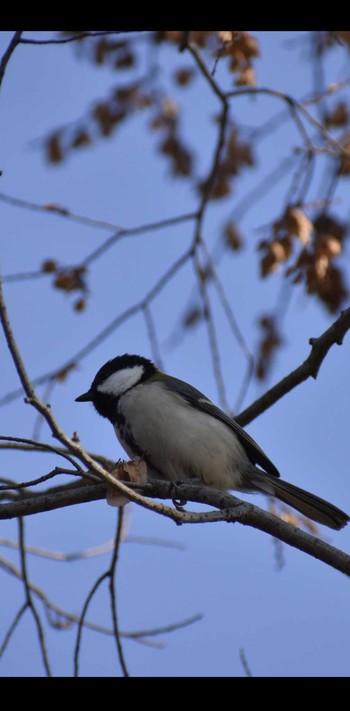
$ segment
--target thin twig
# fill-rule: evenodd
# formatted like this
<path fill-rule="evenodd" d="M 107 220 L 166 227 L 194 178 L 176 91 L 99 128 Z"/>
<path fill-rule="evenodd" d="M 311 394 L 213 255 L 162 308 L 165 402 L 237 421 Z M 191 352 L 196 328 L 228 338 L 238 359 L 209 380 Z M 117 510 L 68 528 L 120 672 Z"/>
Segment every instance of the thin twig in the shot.
<path fill-rule="evenodd" d="M 226 99 L 231 99 L 243 95 L 257 95 L 262 94 L 280 99 L 285 102 L 291 111 L 299 131 L 308 143 L 310 140 L 300 120 L 298 112 L 302 113 L 309 122 L 318 130 L 329 145 L 333 147 L 337 153 L 348 155 L 348 151 L 336 140 L 332 136 L 322 122 L 318 121 L 308 110 L 305 105 L 284 92 L 267 87 L 241 87 L 225 94 Z M 309 145 L 314 149 L 313 143 Z"/>
<path fill-rule="evenodd" d="M 21 40 L 21 36 L 23 31 L 16 31 L 13 36 L 7 48 L 0 61 L 0 88 L 2 83 L 7 66 L 8 63 L 14 51 Z"/>
<path fill-rule="evenodd" d="M 114 319 L 91 340 L 73 356 L 61 366 L 42 375 L 31 380 L 32 386 L 40 385 L 51 379 L 55 379 L 62 371 L 72 367 L 71 365 L 81 361 L 127 320 L 141 311 L 155 299 L 163 289 L 188 261 L 192 255 L 192 248 L 189 248 L 183 255 L 178 258 L 149 291 L 144 298 L 125 310 Z M 23 395 L 22 389 L 15 389 L 0 398 L 0 406 L 5 405 Z M 1 281 L 0 283 L 0 295 L 1 293 Z"/>
<path fill-rule="evenodd" d="M 160 627 L 154 628 L 152 631 L 148 630 L 138 631 L 134 633 L 129 633 L 129 639 L 137 639 L 140 637 L 149 637 L 170 632 L 174 631 L 192 624 L 203 619 L 204 615 L 199 613 L 181 622 L 179 622 Z"/>
<path fill-rule="evenodd" d="M 23 489 L 27 488 L 31 486 L 35 486 L 48 480 L 58 475 L 64 474 L 77 476 L 77 472 L 75 470 L 65 469 L 59 467 L 55 467 L 52 471 L 42 476 L 35 479 L 16 484 L 17 483 L 13 483 L 4 485 L 0 485 L 0 491 L 17 490 Z"/>
<path fill-rule="evenodd" d="M 203 181 L 202 194 L 195 226 L 193 242 L 193 262 L 198 282 L 199 290 L 203 304 L 205 320 L 207 325 L 210 347 L 220 403 L 225 410 L 229 410 L 226 397 L 224 381 L 221 367 L 219 350 L 211 311 L 210 302 L 207 292 L 205 281 L 201 277 L 197 249 L 202 242 L 202 232 L 205 213 L 211 196 L 225 143 L 225 136 L 229 113 L 229 102 L 225 95 L 222 91 L 203 60 L 195 45 L 188 43 L 187 48 L 192 55 L 205 79 L 220 101 L 222 105 L 218 134 L 212 161 L 207 178 Z"/>
<path fill-rule="evenodd" d="M 81 614 L 79 618 L 78 625 L 77 638 L 75 646 L 74 655 L 74 675 L 76 678 L 79 674 L 79 658 L 81 643 L 81 636 L 87 610 L 92 598 L 97 590 L 101 584 L 108 576 L 108 572 L 105 572 L 96 580 L 89 593 L 87 597 L 83 606 Z"/>
<path fill-rule="evenodd" d="M 79 560 L 105 555 L 114 549 L 114 538 L 102 544 L 79 551 L 75 551 L 70 553 L 65 553 L 61 551 L 50 550 L 35 546 L 29 545 L 25 545 L 25 553 L 60 562 L 66 562 L 70 563 Z M 133 544 L 153 546 L 168 548 L 183 551 L 185 550 L 185 546 L 177 541 L 168 541 L 158 538 L 135 536 L 127 536 L 123 541 L 124 544 Z M 19 550 L 19 542 L 0 537 L 0 546 L 8 547 L 15 550 Z"/>
<path fill-rule="evenodd" d="M 78 462 L 75 461 L 69 453 L 69 450 L 65 450 L 61 448 L 57 447 L 31 439 L 20 437 L 0 435 L 0 441 L 15 443 L 24 445 L 28 445 L 29 447 L 35 451 L 54 453 L 62 457 L 71 463 L 79 473 L 82 473 L 82 469 Z"/>
<path fill-rule="evenodd" d="M 194 267 L 198 282 L 199 292 L 202 300 L 204 317 L 207 327 L 210 350 L 212 358 L 214 372 L 218 390 L 218 396 L 221 407 L 227 412 L 229 412 L 229 405 L 226 396 L 226 392 L 224 379 L 221 366 L 220 353 L 210 302 L 205 281 L 202 277 L 200 267 L 198 260 L 197 252 L 194 253 L 193 260 Z"/>
<path fill-rule="evenodd" d="M 101 245 L 90 253 L 82 262 L 82 266 L 87 266 L 94 261 L 114 245 L 118 241 L 123 237 L 138 235 L 144 233 L 161 229 L 179 224 L 196 219 L 196 213 L 186 213 L 186 214 L 160 220 L 153 223 L 146 224 L 132 228 L 120 228 L 109 238 Z"/>
<path fill-rule="evenodd" d="M 0 192 L 0 201 L 18 207 L 60 217 L 92 227 L 114 232 L 110 239 L 114 241 L 122 236 L 137 235 L 143 232 L 152 231 L 179 224 L 186 221 L 190 221 L 196 218 L 196 213 L 187 213 L 145 224 L 129 228 L 125 228 L 110 222 L 93 218 L 78 214 L 64 207 L 52 203 L 42 204 L 11 196 L 7 194 Z"/>
<path fill-rule="evenodd" d="M 37 396 L 27 373 L 11 328 L 3 295 L 2 284 L 0 277 L 0 319 L 3 327 L 5 338 L 11 354 L 16 369 L 24 390 L 27 396 L 26 402 L 34 407 L 45 419 L 54 437 L 82 462 L 104 482 L 108 482 L 116 489 L 125 494 L 132 501 L 137 502 L 145 508 L 170 516 L 172 508 L 147 499 L 134 491 L 127 485 L 121 481 L 114 478 L 110 473 L 91 458 L 78 442 L 67 436 L 52 413 L 51 408 L 43 403 Z M 174 264 L 169 271 L 173 275 L 184 262 L 184 256 Z M 158 290 L 164 284 L 165 274 L 162 279 L 156 284 Z M 154 286 L 150 293 L 157 294 L 156 288 Z"/>
<path fill-rule="evenodd" d="M 31 38 L 22 38 L 20 41 L 21 44 L 38 45 L 50 45 L 65 44 L 81 40 L 87 38 L 92 37 L 96 37 L 110 35 L 119 35 L 124 31 L 85 31 L 76 34 L 76 35 L 63 38 L 57 38 L 42 40 Z"/>
<path fill-rule="evenodd" d="M 100 545 L 83 550 L 70 553 L 66 553 L 59 551 L 49 550 L 38 547 L 37 546 L 25 545 L 25 553 L 51 560 L 62 562 L 74 562 L 83 559 L 87 559 L 105 554 L 111 551 L 114 545 L 114 541 L 110 540 Z M 4 538 L 0 538 L 0 546 L 8 547 L 17 551 L 20 545 L 15 541 Z"/>
<path fill-rule="evenodd" d="M 118 510 L 118 520 L 113 553 L 109 573 L 109 586 L 114 636 L 116 643 L 119 660 L 124 677 L 129 677 L 129 673 L 126 664 L 125 658 L 121 641 L 118 621 L 116 599 L 116 590 L 115 579 L 116 569 L 119 557 L 119 551 L 122 538 L 124 507 L 120 507 Z"/>
<path fill-rule="evenodd" d="M 50 275 L 46 272 L 37 270 L 37 271 L 22 272 L 5 275 L 3 277 L 3 283 L 14 283 L 22 281 L 31 281 L 45 277 L 47 278 Z"/>
<path fill-rule="evenodd" d="M 224 105 L 227 105 L 227 99 L 228 95 L 223 92 L 220 88 L 214 77 L 203 60 L 195 45 L 187 42 L 187 48 L 192 55 L 196 62 L 198 67 L 207 81 L 214 93 Z"/>
<path fill-rule="evenodd" d="M 25 587 L 26 605 L 31 611 L 36 625 L 40 648 L 46 673 L 48 677 L 52 676 L 49 662 L 43 628 L 40 618 L 33 601 L 27 575 L 26 558 L 24 540 L 24 527 L 23 518 L 18 518 L 19 530 L 19 535 L 20 551 L 21 565 L 22 579 Z"/>
<path fill-rule="evenodd" d="M 161 369 L 163 368 L 162 358 L 158 341 L 157 334 L 151 309 L 150 310 L 149 304 L 145 304 L 143 309 L 143 313 L 145 320 L 149 342 L 151 347 L 152 357 L 156 365 Z"/>
<path fill-rule="evenodd" d="M 254 371 L 254 358 L 248 347 L 228 299 L 224 288 L 215 268 L 214 261 L 211 256 L 204 240 L 201 240 L 201 246 L 205 254 L 206 260 L 210 268 L 210 275 L 217 290 L 218 294 L 220 300 L 230 326 L 231 330 L 239 345 L 247 361 L 247 367 L 245 376 L 242 381 L 240 390 L 235 403 L 234 410 L 238 410 L 245 397 L 250 381 Z"/>
<path fill-rule="evenodd" d="M 25 438 L 6 436 L 0 436 L 0 449 L 9 449 L 15 451 L 26 451 L 34 453 L 43 453 L 51 451 L 60 455 L 67 455 L 69 461 L 69 450 L 64 447 L 53 447 L 45 443 L 39 442 L 34 442 Z M 90 457 L 103 466 L 107 468 L 115 466 L 115 462 L 100 454 L 89 452 Z M 80 465 L 77 463 L 79 468 Z"/>
<path fill-rule="evenodd" d="M 253 677 L 253 675 L 248 664 L 245 653 L 244 649 L 240 649 L 239 654 L 242 665 L 244 670 L 247 677 Z"/>
<path fill-rule="evenodd" d="M 145 638 L 156 636 L 188 626 L 202 619 L 204 615 L 196 614 L 189 618 L 173 623 L 146 630 L 138 630 L 131 632 L 121 631 L 120 636 L 126 639 L 130 639 L 150 646 L 150 642 Z M 78 624 L 80 619 L 79 615 L 67 611 L 53 603 L 41 589 L 33 583 L 29 581 L 29 586 L 31 590 L 40 600 L 43 604 L 47 612 L 49 623 L 56 629 L 62 629 L 62 624 L 50 620 L 49 614 L 54 614 L 59 619 L 67 620 L 63 627 L 65 629 L 72 624 Z M 83 626 L 86 628 L 109 636 L 113 636 L 114 630 L 84 619 Z M 0 559 L 0 567 L 8 573 L 21 580 L 21 571 L 17 568 L 9 561 L 1 556 Z"/>
<path fill-rule="evenodd" d="M 16 614 L 13 621 L 5 635 L 4 640 L 0 648 L 0 658 L 1 658 L 13 634 L 23 615 L 28 607 L 28 603 L 29 602 L 25 601 Z"/>

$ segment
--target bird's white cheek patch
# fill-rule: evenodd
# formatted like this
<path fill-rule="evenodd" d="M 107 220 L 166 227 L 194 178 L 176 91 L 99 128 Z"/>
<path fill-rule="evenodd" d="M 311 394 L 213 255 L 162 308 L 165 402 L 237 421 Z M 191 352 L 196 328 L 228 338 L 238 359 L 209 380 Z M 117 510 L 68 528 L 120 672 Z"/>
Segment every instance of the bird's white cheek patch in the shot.
<path fill-rule="evenodd" d="M 97 388 L 97 390 L 102 393 L 106 393 L 117 397 L 121 395 L 139 382 L 144 372 L 144 367 L 141 365 L 135 365 L 135 366 L 118 371 L 112 374 L 102 383 Z"/>

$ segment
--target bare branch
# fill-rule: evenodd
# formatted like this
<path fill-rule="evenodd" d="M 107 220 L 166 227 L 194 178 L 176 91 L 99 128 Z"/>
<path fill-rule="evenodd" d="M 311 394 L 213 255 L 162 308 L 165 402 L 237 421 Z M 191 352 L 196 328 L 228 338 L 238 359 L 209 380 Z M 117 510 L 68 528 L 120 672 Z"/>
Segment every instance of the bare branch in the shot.
<path fill-rule="evenodd" d="M 66 562 L 70 563 L 75 561 L 103 555 L 110 552 L 114 549 L 114 539 L 105 542 L 99 545 L 79 551 L 74 551 L 70 553 L 65 553 L 61 551 L 49 550 L 30 545 L 25 545 L 25 552 L 36 556 L 60 562 Z M 185 550 L 185 546 L 177 541 L 169 541 L 158 538 L 135 536 L 130 535 L 123 539 L 124 544 L 130 543 L 132 544 L 156 546 L 179 550 L 181 551 Z M 11 549 L 18 550 L 20 546 L 18 542 L 4 538 L 0 538 L 0 545 Z"/>
<path fill-rule="evenodd" d="M 48 444 L 24 438 L 7 436 L 0 436 L 0 450 L 3 449 L 7 449 L 15 451 L 26 451 L 34 453 L 39 453 L 52 452 L 62 456 L 67 455 L 66 458 L 70 461 L 68 449 L 63 447 L 53 447 Z M 95 461 L 99 463 L 104 467 L 111 468 L 115 465 L 115 462 L 100 454 L 89 452 L 90 457 Z M 71 460 L 75 465 L 79 466 L 80 465 Z"/>
<path fill-rule="evenodd" d="M 4 520 L 21 516 L 32 515 L 76 504 L 99 500 L 105 498 L 106 494 L 106 488 L 105 484 L 101 484 L 93 485 L 93 489 L 81 482 L 76 482 L 80 485 L 75 487 L 69 486 L 63 491 L 57 491 L 27 495 L 20 500 L 14 503 L 0 505 L 0 520 Z"/>
<path fill-rule="evenodd" d="M 7 66 L 8 63 L 14 51 L 21 40 L 21 36 L 23 31 L 16 31 L 13 36 L 5 52 L 0 61 L 0 88 L 2 83 Z"/>
<path fill-rule="evenodd" d="M 226 99 L 230 99 L 242 95 L 253 95 L 264 94 L 269 96 L 278 98 L 285 102 L 288 107 L 291 111 L 297 127 L 303 138 L 311 149 L 316 150 L 313 145 L 300 120 L 298 112 L 302 113 L 307 119 L 321 134 L 329 145 L 334 149 L 337 155 L 342 154 L 349 155 L 348 151 L 336 140 L 333 138 L 324 125 L 313 116 L 308 110 L 303 102 L 298 101 L 288 94 L 277 90 L 266 87 L 241 87 L 225 94 Z"/>
<path fill-rule="evenodd" d="M 149 637 L 169 632 L 174 631 L 183 627 L 186 627 L 194 623 L 203 619 L 204 615 L 199 613 L 183 621 L 156 628 L 152 630 L 148 630 L 139 631 L 132 633 L 128 633 L 128 638 L 133 639 L 137 639 L 140 637 Z"/>
<path fill-rule="evenodd" d="M 132 306 L 126 309 L 114 319 L 70 359 L 61 366 L 42 375 L 31 380 L 32 386 L 37 386 L 57 377 L 61 371 L 70 368 L 77 362 L 82 360 L 93 350 L 127 320 L 141 311 L 155 299 L 163 289 L 188 261 L 192 255 L 192 248 L 189 248 L 183 255 L 178 258 L 149 291 L 143 299 Z M 19 397 L 23 394 L 22 390 L 17 389 L 8 393 L 0 399 L 0 406 L 7 404 L 11 401 Z"/>
<path fill-rule="evenodd" d="M 344 337 L 350 328 L 350 307 L 342 312 L 338 319 L 318 338 L 310 338 L 311 351 L 308 357 L 303 363 L 247 408 L 235 418 L 240 425 L 244 426 L 250 422 L 285 395 L 310 377 L 316 378 L 323 361 L 334 344 L 341 345 Z"/>
<path fill-rule="evenodd" d="M 247 345 L 237 321 L 220 279 L 215 268 L 214 261 L 211 256 L 204 240 L 201 241 L 201 246 L 205 254 L 206 259 L 210 268 L 210 274 L 215 286 L 232 332 L 244 355 L 247 361 L 247 369 L 246 374 L 242 382 L 235 406 L 235 410 L 238 409 L 246 394 L 254 369 L 254 358 Z"/>
<path fill-rule="evenodd" d="M 120 544 L 122 539 L 122 535 L 124 511 L 124 507 L 120 507 L 118 510 L 118 520 L 113 553 L 109 573 L 109 586 L 114 636 L 116 643 L 119 660 L 124 677 L 129 677 L 129 673 L 126 664 L 123 648 L 121 643 L 119 626 L 117 613 L 115 577 L 119 554 Z"/>
<path fill-rule="evenodd" d="M 82 630 L 84 625 L 86 612 L 93 596 L 101 584 L 108 576 L 108 571 L 100 576 L 95 582 L 90 591 L 87 597 L 83 606 L 82 611 L 78 623 L 77 639 L 76 641 L 74 655 L 74 675 L 76 678 L 79 674 L 79 657 L 81 644 L 81 640 Z"/>
<path fill-rule="evenodd" d="M 152 313 L 149 304 L 145 304 L 143 309 L 143 313 L 145 320 L 147 331 L 148 336 L 151 347 L 152 357 L 157 366 L 161 369 L 163 368 L 162 359 L 156 330 Z"/>
<path fill-rule="evenodd" d="M 121 229 L 119 225 L 114 224 L 104 220 L 100 220 L 77 214 L 65 207 L 54 203 L 37 203 L 20 198 L 14 197 L 4 193 L 0 192 L 0 201 L 15 207 L 19 207 L 23 209 L 56 216 L 100 229 L 111 231 L 117 231 Z"/>
<path fill-rule="evenodd" d="M 79 473 L 82 473 L 82 469 L 79 464 L 69 455 L 69 451 L 50 445 L 45 443 L 39 442 L 37 440 L 19 437 L 0 435 L 0 442 L 3 441 L 7 443 L 13 443 L 20 444 L 28 446 L 35 451 L 54 453 L 62 457 L 71 463 Z"/>
<path fill-rule="evenodd" d="M 38 412 L 42 414 L 50 428 L 53 435 L 75 456 L 103 481 L 108 482 L 115 488 L 126 494 L 131 501 L 138 502 L 141 506 L 165 515 L 171 516 L 171 509 L 145 498 L 131 489 L 123 482 L 114 478 L 109 472 L 92 459 L 86 451 L 74 440 L 68 437 L 63 431 L 54 417 L 49 406 L 45 405 L 37 396 L 27 374 L 13 334 L 7 314 L 7 311 L 3 296 L 2 283 L 0 278 L 0 318 L 8 346 L 23 388 L 27 395 L 26 402 L 34 407 Z M 156 286 L 159 290 L 169 279 L 168 273 L 173 275 L 188 258 L 189 253 L 175 263 L 167 274 L 163 276 Z M 158 292 L 155 287 L 149 293 L 154 295 Z"/>
<path fill-rule="evenodd" d="M 252 504 L 244 502 L 228 493 L 208 487 L 184 483 L 179 488 L 179 499 L 208 505 L 218 510 L 203 512 L 180 511 L 159 505 L 155 510 L 178 524 L 197 524 L 212 523 L 220 521 L 235 522 L 251 526 L 265 532 L 350 576 L 350 556 L 310 534 L 305 532 Z M 31 497 L 26 501 L 0 505 L 0 519 L 7 519 L 85 502 L 99 500 L 106 497 L 106 487 L 102 484 L 81 484 L 64 492 L 60 492 L 44 495 L 38 494 L 35 498 Z M 173 483 L 159 480 L 140 486 L 128 485 L 143 492 L 144 496 L 170 500 L 174 496 Z"/>
<path fill-rule="evenodd" d="M 35 479 L 23 482 L 17 484 L 13 482 L 4 485 L 0 485 L 0 491 L 7 491 L 11 490 L 14 491 L 28 488 L 30 486 L 34 486 L 44 482 L 56 476 L 61 474 L 65 474 L 77 476 L 76 470 L 64 469 L 59 467 L 55 467 L 52 471 L 42 476 Z"/>
<path fill-rule="evenodd" d="M 209 343 L 212 359 L 214 372 L 218 390 L 219 401 L 223 409 L 227 412 L 229 411 L 229 407 L 226 396 L 226 392 L 224 379 L 221 366 L 220 356 L 220 352 L 217 339 L 215 325 L 205 281 L 202 277 L 197 251 L 193 255 L 193 262 L 195 271 L 197 278 L 199 291 L 202 301 L 204 318 L 207 326 Z"/>
<path fill-rule="evenodd" d="M 116 35 L 123 34 L 125 31 L 86 31 L 78 33 L 72 36 L 61 38 L 57 38 L 42 40 L 31 38 L 22 38 L 18 41 L 22 44 L 37 45 L 52 45 L 65 44 L 81 40 L 86 38 L 103 36 L 110 35 Z"/>
<path fill-rule="evenodd" d="M 80 215 L 64 207 L 52 203 L 42 204 L 22 199 L 0 192 L 0 201 L 13 206 L 38 212 L 56 216 L 99 229 L 110 231 L 114 233 L 109 240 L 114 241 L 123 236 L 142 234 L 140 233 L 144 232 L 153 231 L 184 222 L 193 220 L 197 217 L 196 213 L 187 213 L 145 224 L 129 228 L 125 228 L 107 221 L 88 217 L 84 215 Z M 87 259 L 92 261 L 91 255 Z M 3 280 L 6 280 L 4 275 Z"/>
<path fill-rule="evenodd" d="M 203 618 L 203 614 L 196 614 L 189 618 L 155 628 L 143 630 L 137 630 L 132 632 L 124 631 L 119 632 L 121 637 L 139 642 L 143 644 L 151 645 L 147 638 L 161 635 L 193 624 Z M 33 583 L 29 582 L 30 590 L 40 599 L 48 613 L 54 614 L 57 618 L 66 620 L 64 628 L 73 624 L 78 624 L 80 619 L 79 615 L 67 611 L 53 603 L 41 589 Z M 26 602 L 16 615 L 14 620 L 5 636 L 5 640 L 0 649 L 0 655 L 5 649 L 13 632 L 21 617 L 27 608 Z M 110 636 L 114 634 L 114 630 L 84 619 L 83 626 L 93 631 Z M 0 556 L 0 567 L 7 572 L 19 579 L 22 579 L 21 571 L 14 566 L 11 562 Z M 52 623 L 56 629 L 62 629 L 62 624 Z"/>
<path fill-rule="evenodd" d="M 244 670 L 247 677 L 253 677 L 253 675 L 248 664 L 245 653 L 244 649 L 240 649 L 239 655 Z"/>
<path fill-rule="evenodd" d="M 24 527 L 23 518 L 18 518 L 19 530 L 20 554 L 21 561 L 22 579 L 25 587 L 26 603 L 27 607 L 31 610 L 37 629 L 39 643 L 45 669 L 47 676 L 51 676 L 51 671 L 49 662 L 43 628 L 40 618 L 33 601 L 27 576 L 25 548 L 24 543 Z"/>
<path fill-rule="evenodd" d="M 151 223 L 132 228 L 120 228 L 103 244 L 87 256 L 82 262 L 82 266 L 86 266 L 95 260 L 104 253 L 123 237 L 136 235 L 160 229 L 196 219 L 197 215 L 196 213 L 186 213 L 186 214 L 173 217 L 174 218 L 168 218 Z"/>
<path fill-rule="evenodd" d="M 227 99 L 228 95 L 223 92 L 215 80 L 214 77 L 203 60 L 195 45 L 191 43 L 187 43 L 186 45 L 188 49 L 194 58 L 200 70 L 210 86 L 216 96 L 217 96 L 224 106 L 227 106 Z"/>
<path fill-rule="evenodd" d="M 0 648 L 0 659 L 3 654 L 12 636 L 22 617 L 28 607 L 27 600 L 20 608 L 16 614 L 12 623 L 11 623 L 9 628 L 5 635 L 4 640 Z"/>

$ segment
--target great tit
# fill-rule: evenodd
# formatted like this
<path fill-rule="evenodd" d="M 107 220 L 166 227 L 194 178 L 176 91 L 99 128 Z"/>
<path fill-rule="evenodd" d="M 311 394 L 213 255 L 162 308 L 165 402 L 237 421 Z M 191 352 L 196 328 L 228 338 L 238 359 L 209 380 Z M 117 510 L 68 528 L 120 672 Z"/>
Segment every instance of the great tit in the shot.
<path fill-rule="evenodd" d="M 113 426 L 120 443 L 130 458 L 142 458 L 146 463 L 149 477 L 162 478 L 175 483 L 194 478 L 209 486 L 224 490 L 232 489 L 245 492 L 259 492 L 274 496 L 315 521 L 334 529 L 342 529 L 349 520 L 349 515 L 319 497 L 280 479 L 279 471 L 249 434 L 199 391 L 187 383 L 163 373 L 149 359 L 136 355 L 123 354 L 105 363 L 97 373 L 89 390 L 76 398 L 77 402 L 91 401 L 99 414 L 109 419 Z"/>

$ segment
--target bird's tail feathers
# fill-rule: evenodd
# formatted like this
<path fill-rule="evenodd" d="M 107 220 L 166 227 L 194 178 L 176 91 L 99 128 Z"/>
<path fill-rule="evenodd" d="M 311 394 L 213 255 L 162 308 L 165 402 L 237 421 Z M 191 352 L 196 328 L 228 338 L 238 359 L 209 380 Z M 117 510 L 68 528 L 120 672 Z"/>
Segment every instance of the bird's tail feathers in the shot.
<path fill-rule="evenodd" d="M 349 516 L 340 509 L 319 497 L 283 480 L 270 475 L 255 468 L 252 483 L 256 488 L 263 492 L 274 496 L 283 502 L 299 511 L 303 515 L 310 518 L 315 521 L 331 528 L 339 530 L 345 526 L 350 520 Z"/>

